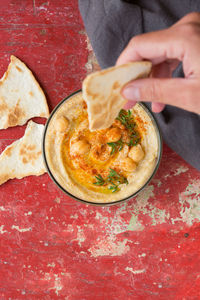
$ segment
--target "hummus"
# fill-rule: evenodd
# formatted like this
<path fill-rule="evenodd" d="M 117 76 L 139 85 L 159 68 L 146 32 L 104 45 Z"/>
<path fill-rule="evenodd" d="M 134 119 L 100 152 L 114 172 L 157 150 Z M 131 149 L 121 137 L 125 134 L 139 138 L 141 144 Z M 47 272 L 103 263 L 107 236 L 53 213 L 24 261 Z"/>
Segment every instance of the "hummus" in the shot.
<path fill-rule="evenodd" d="M 149 115 L 141 104 L 137 104 L 129 111 L 122 110 L 117 118 L 110 128 L 91 132 L 89 126 L 87 111 L 87 107 L 82 97 L 82 93 L 80 91 L 65 101 L 56 109 L 51 118 L 47 127 L 44 146 L 46 161 L 49 168 L 53 176 L 60 186 L 69 193 L 78 198 L 89 202 L 98 203 L 109 203 L 121 200 L 132 195 L 142 188 L 151 176 L 154 171 L 157 164 L 159 153 L 159 143 L 157 130 Z"/>

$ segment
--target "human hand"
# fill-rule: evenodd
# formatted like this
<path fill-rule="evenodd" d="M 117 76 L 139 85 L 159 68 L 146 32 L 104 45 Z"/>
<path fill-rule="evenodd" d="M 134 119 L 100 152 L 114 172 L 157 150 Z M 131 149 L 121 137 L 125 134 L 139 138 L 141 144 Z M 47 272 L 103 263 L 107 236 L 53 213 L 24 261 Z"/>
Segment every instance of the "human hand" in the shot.
<path fill-rule="evenodd" d="M 152 110 L 155 112 L 161 112 L 167 103 L 184 109 L 193 112 L 200 114 L 200 13 L 191 13 L 184 17 L 168 29 L 143 34 L 132 38 L 127 46 L 123 51 L 119 57 L 116 64 L 120 65 L 131 61 L 150 60 L 153 65 L 152 72 L 150 78 L 144 79 L 139 79 L 129 83 L 123 89 L 122 93 L 125 98 L 131 101 L 132 107 L 138 100 L 152 102 Z M 171 78 L 173 72 L 180 62 L 182 62 L 185 78 Z"/>

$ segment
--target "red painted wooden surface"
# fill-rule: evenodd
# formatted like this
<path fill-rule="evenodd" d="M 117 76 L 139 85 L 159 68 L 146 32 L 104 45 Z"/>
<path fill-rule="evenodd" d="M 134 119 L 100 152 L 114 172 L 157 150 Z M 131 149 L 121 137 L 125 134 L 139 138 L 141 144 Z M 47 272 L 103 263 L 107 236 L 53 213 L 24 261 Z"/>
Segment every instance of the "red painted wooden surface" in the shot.
<path fill-rule="evenodd" d="M 89 206 L 79 203 L 63 194 L 54 184 L 46 174 L 40 177 L 31 176 L 23 179 L 10 181 L 0 187 L 0 299 L 46 299 L 86 300 L 103 299 L 107 300 L 152 299 L 200 299 L 200 173 L 188 165 L 165 145 L 161 165 L 155 178 L 145 190 L 135 198 L 121 205 L 103 208 Z M 46 1 L 42 0 L 0 0 L 0 73 L 3 74 L 7 67 L 10 55 L 14 54 L 25 62 L 33 71 L 47 95 L 49 107 L 52 109 L 61 100 L 70 93 L 80 88 L 82 80 L 91 67 L 91 53 L 89 53 L 83 26 L 78 10 L 77 1 L 73 0 Z M 7 145 L 24 134 L 25 126 L 0 131 L 0 152 Z M 36 119 L 39 123 L 45 120 Z"/>

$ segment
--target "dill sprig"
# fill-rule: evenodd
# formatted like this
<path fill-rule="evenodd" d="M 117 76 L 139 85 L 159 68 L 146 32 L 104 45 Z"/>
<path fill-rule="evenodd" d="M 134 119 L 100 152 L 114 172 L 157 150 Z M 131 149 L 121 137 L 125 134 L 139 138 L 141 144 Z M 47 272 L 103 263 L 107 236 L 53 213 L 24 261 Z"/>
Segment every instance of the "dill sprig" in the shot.
<path fill-rule="evenodd" d="M 140 142 L 140 138 L 138 134 L 139 133 L 135 131 L 136 122 L 135 124 L 131 111 L 132 110 L 125 111 L 127 110 L 121 109 L 117 118 L 116 119 L 120 121 L 126 128 L 129 132 L 130 136 L 129 135 L 130 139 L 129 143 L 125 143 L 129 146 L 135 146 Z M 117 148 L 116 146 L 113 151 L 112 149 L 113 153 L 114 153 Z M 122 150 L 123 146 L 123 144 L 121 148 Z"/>
<path fill-rule="evenodd" d="M 121 139 L 116 142 L 110 142 L 106 144 L 109 145 L 112 149 L 110 154 L 113 155 L 117 150 L 120 151 L 122 150 L 124 143 Z"/>
<path fill-rule="evenodd" d="M 99 174 L 96 176 L 95 177 L 97 181 L 92 184 L 94 184 L 100 186 L 105 185 L 109 185 L 108 188 L 110 190 L 113 192 L 119 191 L 119 185 L 124 183 L 127 184 L 128 184 L 128 182 L 127 178 L 122 175 L 118 173 L 113 169 L 110 168 L 109 174 L 105 179 Z"/>
<path fill-rule="evenodd" d="M 97 181 L 92 184 L 94 184 L 100 186 L 104 185 L 105 184 L 105 180 L 103 178 L 99 173 L 96 177 L 95 175 L 95 177 Z"/>
<path fill-rule="evenodd" d="M 134 128 L 136 124 L 135 123 L 133 120 L 131 111 L 129 110 L 127 111 L 123 109 L 121 109 L 117 118 L 116 119 L 120 121 L 129 131 L 132 131 Z"/>

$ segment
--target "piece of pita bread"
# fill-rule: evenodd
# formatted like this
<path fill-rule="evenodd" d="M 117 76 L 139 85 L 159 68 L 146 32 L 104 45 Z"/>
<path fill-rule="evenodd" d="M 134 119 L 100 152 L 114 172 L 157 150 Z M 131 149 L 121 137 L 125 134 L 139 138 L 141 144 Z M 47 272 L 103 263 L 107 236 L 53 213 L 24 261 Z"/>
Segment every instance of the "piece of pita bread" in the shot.
<path fill-rule="evenodd" d="M 33 121 L 29 121 L 24 135 L 21 139 L 17 140 L 7 147 L 5 149 L 0 156 L 0 185 L 10 179 L 16 178 L 20 179 L 27 176 L 32 175 L 40 175 L 46 172 L 43 161 L 41 147 L 42 137 L 44 129 L 44 125 L 34 123 Z"/>
<path fill-rule="evenodd" d="M 139 62 L 133 62 L 118 66 L 113 67 L 100 71 L 91 74 L 87 76 L 83 82 L 82 88 L 83 92 L 83 98 L 86 102 L 87 106 L 89 122 L 89 129 L 92 131 L 103 129 L 110 127 L 113 122 L 117 116 L 119 112 L 123 107 L 127 101 L 120 93 L 121 90 L 128 82 L 138 78 L 143 78 L 148 76 L 151 70 L 152 65 L 151 62 L 145 61 Z"/>
<path fill-rule="evenodd" d="M 0 80 L 0 129 L 5 129 L 12 126 L 21 125 L 25 124 L 30 118 L 38 116 L 47 118 L 49 115 L 49 110 L 47 105 L 46 98 L 41 88 L 31 72 L 24 63 L 14 56 L 11 56 L 11 61 L 6 72 Z"/>

